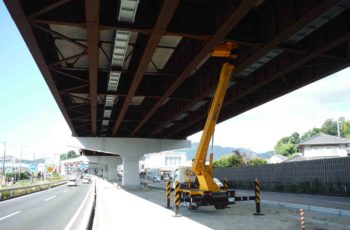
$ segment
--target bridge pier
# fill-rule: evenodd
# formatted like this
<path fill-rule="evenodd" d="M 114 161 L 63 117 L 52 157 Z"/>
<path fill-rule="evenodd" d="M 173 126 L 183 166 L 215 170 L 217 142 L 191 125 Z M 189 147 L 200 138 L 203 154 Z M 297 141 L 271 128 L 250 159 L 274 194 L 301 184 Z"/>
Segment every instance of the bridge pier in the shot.
<path fill-rule="evenodd" d="M 86 156 L 90 162 L 106 165 L 103 171 L 103 176 L 108 178 L 109 180 L 113 180 L 117 179 L 117 165 L 123 162 L 124 176 L 123 174 L 122 186 L 131 187 L 140 186 L 139 169 L 139 162 L 140 158 L 143 154 L 160 152 L 170 150 L 188 148 L 191 146 L 191 142 L 187 140 L 152 139 L 148 138 L 123 138 L 101 137 L 77 137 L 75 143 L 70 144 L 73 146 L 81 149 L 110 154 L 110 156 Z"/>
<path fill-rule="evenodd" d="M 139 162 L 141 155 L 135 154 L 127 154 L 123 156 L 123 164 L 124 172 L 122 180 L 122 186 L 129 187 L 139 187 L 140 185 L 139 172 Z"/>

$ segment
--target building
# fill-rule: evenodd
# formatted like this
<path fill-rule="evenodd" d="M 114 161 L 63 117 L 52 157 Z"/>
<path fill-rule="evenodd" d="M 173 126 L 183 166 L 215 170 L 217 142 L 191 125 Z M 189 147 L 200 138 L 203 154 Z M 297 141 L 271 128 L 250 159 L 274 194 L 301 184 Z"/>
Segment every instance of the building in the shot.
<path fill-rule="evenodd" d="M 165 173 L 175 172 L 174 171 L 177 166 L 184 165 L 186 164 L 186 153 L 184 152 L 172 151 L 165 151 L 163 152 L 157 153 L 145 154 L 144 158 L 143 167 L 145 169 L 159 169 L 161 176 L 164 172 Z"/>
<path fill-rule="evenodd" d="M 288 158 L 282 155 L 278 154 L 275 154 L 269 158 L 267 162 L 269 163 L 267 164 L 273 164 L 280 163 L 288 159 Z"/>
<path fill-rule="evenodd" d="M 314 136 L 299 143 L 299 147 L 303 157 L 308 159 L 313 158 L 318 158 L 341 157 L 350 156 L 347 149 L 350 145 L 350 140 L 343 138 L 341 138 L 322 133 L 318 133 L 320 134 Z"/>

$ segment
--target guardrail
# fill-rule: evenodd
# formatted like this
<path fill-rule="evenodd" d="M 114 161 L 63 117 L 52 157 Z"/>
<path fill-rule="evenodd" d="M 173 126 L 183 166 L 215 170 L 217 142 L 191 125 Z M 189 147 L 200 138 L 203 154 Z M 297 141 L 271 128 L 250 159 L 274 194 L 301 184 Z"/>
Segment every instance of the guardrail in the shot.
<path fill-rule="evenodd" d="M 66 181 L 60 181 L 58 182 L 54 182 L 41 184 L 28 186 L 12 188 L 5 189 L 1 189 L 0 192 L 0 201 L 1 201 L 24 195 L 40 191 L 52 188 L 66 183 Z"/>

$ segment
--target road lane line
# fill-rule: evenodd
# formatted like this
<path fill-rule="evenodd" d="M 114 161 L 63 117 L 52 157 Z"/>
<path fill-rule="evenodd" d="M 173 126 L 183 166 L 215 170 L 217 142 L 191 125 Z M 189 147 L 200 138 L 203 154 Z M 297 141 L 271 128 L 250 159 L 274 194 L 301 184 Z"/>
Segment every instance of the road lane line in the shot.
<path fill-rule="evenodd" d="M 57 196 L 55 195 L 53 196 L 52 196 L 44 200 L 46 202 L 50 200 L 55 198 Z"/>
<path fill-rule="evenodd" d="M 19 211 L 17 211 L 13 213 L 6 216 L 0 218 L 0 222 L 1 221 L 8 218 L 18 214 L 21 212 Z"/>
<path fill-rule="evenodd" d="M 91 192 L 92 187 L 91 185 L 83 201 L 74 215 L 64 229 L 65 230 L 70 230 L 76 220 L 79 215 L 79 214 L 87 201 Z"/>
<path fill-rule="evenodd" d="M 4 203 L 9 203 L 17 201 L 23 199 L 33 196 L 41 196 L 45 193 L 50 192 L 56 190 L 62 189 L 64 184 L 57 186 L 53 188 L 32 193 L 17 197 L 15 197 L 11 199 L 0 201 L 0 206 Z"/>

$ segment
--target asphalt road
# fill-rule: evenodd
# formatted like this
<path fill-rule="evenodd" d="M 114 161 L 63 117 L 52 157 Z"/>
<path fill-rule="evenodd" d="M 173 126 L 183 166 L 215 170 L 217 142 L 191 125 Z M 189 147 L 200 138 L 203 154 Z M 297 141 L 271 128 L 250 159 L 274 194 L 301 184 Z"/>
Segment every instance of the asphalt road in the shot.
<path fill-rule="evenodd" d="M 75 215 L 88 193 L 91 184 L 82 184 L 79 182 L 77 187 L 69 187 L 66 185 L 59 186 L 51 189 L 6 201 L 0 202 L 0 229 L 5 230 L 9 229 L 14 230 L 34 229 L 38 230 L 43 229 L 47 230 L 48 229 L 53 230 L 58 229 L 60 230 L 65 229 Z"/>
<path fill-rule="evenodd" d="M 300 194 L 286 193 L 270 192 L 261 192 L 261 196 L 262 200 L 265 200 L 290 203 L 305 205 L 321 207 L 339 209 L 346 210 L 350 210 L 350 197 L 344 197 L 330 196 L 322 195 Z M 236 190 L 237 195 L 244 194 L 253 194 L 253 191 L 243 190 Z"/>
<path fill-rule="evenodd" d="M 261 196 L 262 200 L 291 203 L 305 205 L 321 207 L 339 209 L 346 210 L 350 210 L 350 197 L 344 197 L 330 196 L 320 195 L 302 194 L 286 193 L 270 192 L 266 192 L 262 191 Z M 254 195 L 254 190 L 236 190 L 236 196 L 245 195 Z M 163 182 L 157 183 L 152 183 L 149 185 L 157 187 L 165 188 L 167 183 Z"/>

